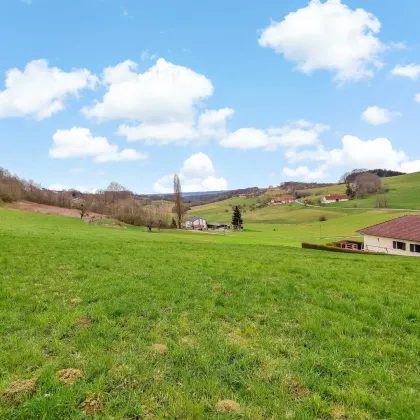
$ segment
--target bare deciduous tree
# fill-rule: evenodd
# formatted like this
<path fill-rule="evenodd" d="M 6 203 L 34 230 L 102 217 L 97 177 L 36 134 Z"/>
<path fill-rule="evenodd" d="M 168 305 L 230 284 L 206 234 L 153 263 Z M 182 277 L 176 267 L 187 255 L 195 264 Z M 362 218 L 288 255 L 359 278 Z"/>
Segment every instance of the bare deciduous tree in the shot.
<path fill-rule="evenodd" d="M 362 197 L 366 195 L 373 194 L 381 190 L 382 185 L 381 178 L 375 174 L 367 172 L 357 175 L 353 183 L 353 189 L 357 198 Z"/>

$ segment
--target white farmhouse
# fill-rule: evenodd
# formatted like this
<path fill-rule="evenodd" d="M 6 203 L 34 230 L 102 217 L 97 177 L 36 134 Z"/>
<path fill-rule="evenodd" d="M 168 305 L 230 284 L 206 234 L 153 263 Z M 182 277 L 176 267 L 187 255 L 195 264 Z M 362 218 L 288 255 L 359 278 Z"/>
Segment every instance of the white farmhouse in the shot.
<path fill-rule="evenodd" d="M 359 230 L 364 237 L 364 251 L 378 252 L 397 255 L 410 256 L 415 256 L 420 257 L 420 216 L 412 215 L 409 215 L 400 217 Z"/>
<path fill-rule="evenodd" d="M 347 195 L 339 194 L 331 194 L 327 196 L 326 196 L 321 199 L 321 202 L 325 204 L 339 202 L 349 201 L 349 197 Z"/>
<path fill-rule="evenodd" d="M 186 219 L 186 225 L 185 223 L 186 228 L 188 228 L 196 230 L 200 230 L 207 229 L 207 224 L 206 220 L 196 216 L 191 216 Z"/>

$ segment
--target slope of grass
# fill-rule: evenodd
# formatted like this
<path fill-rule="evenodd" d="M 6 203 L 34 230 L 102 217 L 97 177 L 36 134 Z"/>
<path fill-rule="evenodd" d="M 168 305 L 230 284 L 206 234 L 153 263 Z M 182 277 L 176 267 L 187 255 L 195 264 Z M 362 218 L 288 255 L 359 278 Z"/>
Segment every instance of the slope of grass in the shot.
<path fill-rule="evenodd" d="M 305 223 L 317 221 L 322 216 L 329 218 L 334 218 L 341 217 L 347 214 L 345 211 L 338 212 L 334 210 L 305 208 L 300 205 L 294 203 L 281 205 L 269 205 L 265 207 L 251 211 L 249 207 L 251 200 L 256 201 L 256 199 L 249 199 L 241 202 L 238 200 L 226 200 L 206 205 L 194 207 L 190 210 L 189 214 L 203 217 L 210 222 L 230 223 L 232 215 L 231 205 L 235 205 L 239 204 L 248 206 L 243 211 L 243 218 L 252 223 L 267 223 L 288 224 Z"/>
<path fill-rule="evenodd" d="M 383 185 L 388 187 L 389 191 L 385 194 L 379 196 L 382 202 L 385 195 L 386 199 L 386 204 L 389 208 L 412 209 L 420 210 L 420 172 L 393 177 L 382 178 Z M 365 208 L 375 208 L 377 205 L 377 195 L 372 195 L 372 196 L 361 199 L 352 200 L 348 202 L 336 203 L 325 206 L 338 206 L 344 208 L 352 207 Z"/>
<path fill-rule="evenodd" d="M 76 219 L 0 210 L 0 419 L 79 419 L 89 417 L 85 412 L 96 413 L 97 418 L 253 418 L 349 418 L 362 419 L 385 418 L 415 419 L 420 417 L 420 378 L 418 364 L 420 349 L 419 264 L 416 258 L 335 254 L 287 247 L 256 244 L 256 231 L 230 237 L 168 232 L 150 234 L 139 228 L 111 229 L 86 224 Z M 349 231 L 369 214 L 364 213 L 325 222 L 325 229 Z M 81 376 L 72 384 L 61 384 L 57 372 L 67 368 L 79 369 Z M 240 405 L 241 413 L 217 413 L 217 402 L 232 399 Z M 26 393 L 11 397 L 10 387 L 16 379 L 33 379 Z M 303 235 L 307 231 L 301 226 L 283 226 L 285 235 Z M 261 238 L 277 233 L 260 223 Z M 240 243 L 249 239 L 254 242 L 247 245 Z"/>

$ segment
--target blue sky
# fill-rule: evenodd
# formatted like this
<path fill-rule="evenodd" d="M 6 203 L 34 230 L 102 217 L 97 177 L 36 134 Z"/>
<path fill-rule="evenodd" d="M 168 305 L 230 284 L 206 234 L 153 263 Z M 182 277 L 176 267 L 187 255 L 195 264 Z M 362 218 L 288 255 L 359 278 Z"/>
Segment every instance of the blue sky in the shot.
<path fill-rule="evenodd" d="M 186 1 L 161 1 L 145 3 L 132 0 L 79 0 L 54 2 L 50 0 L 6 0 L 0 3 L 0 146 L 0 165 L 25 178 L 35 180 L 46 186 L 92 190 L 104 188 L 114 180 L 137 192 L 170 192 L 172 173 L 180 173 L 184 191 L 275 185 L 287 180 L 336 181 L 346 169 L 384 167 L 410 172 L 420 170 L 419 133 L 420 95 L 420 44 L 416 28 L 420 5 L 416 0 L 392 1 L 337 0 L 278 2 L 214 1 L 209 3 Z"/>

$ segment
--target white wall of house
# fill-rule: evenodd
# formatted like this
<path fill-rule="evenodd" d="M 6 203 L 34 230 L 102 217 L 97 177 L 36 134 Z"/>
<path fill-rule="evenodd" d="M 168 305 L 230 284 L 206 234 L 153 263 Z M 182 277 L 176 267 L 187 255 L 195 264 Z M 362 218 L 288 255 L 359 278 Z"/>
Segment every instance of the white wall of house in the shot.
<path fill-rule="evenodd" d="M 327 200 L 324 196 L 321 201 L 322 201 L 322 203 L 326 204 L 333 203 L 337 202 L 337 200 Z M 339 199 L 338 201 L 341 202 L 349 201 L 349 199 Z"/>
<path fill-rule="evenodd" d="M 187 221 L 186 223 L 186 227 L 189 228 L 200 226 L 203 226 L 203 228 L 207 229 L 207 225 L 206 220 L 199 218 L 201 219 L 198 219 L 193 222 Z"/>
<path fill-rule="evenodd" d="M 379 252 L 391 254 L 395 255 L 410 256 L 415 256 L 420 257 L 420 253 L 412 252 L 410 250 L 410 244 L 420 245 L 420 242 L 380 237 L 368 235 L 364 235 L 364 250 L 372 252 Z M 406 250 L 394 249 L 393 246 L 393 241 L 397 241 L 406 243 Z"/>

